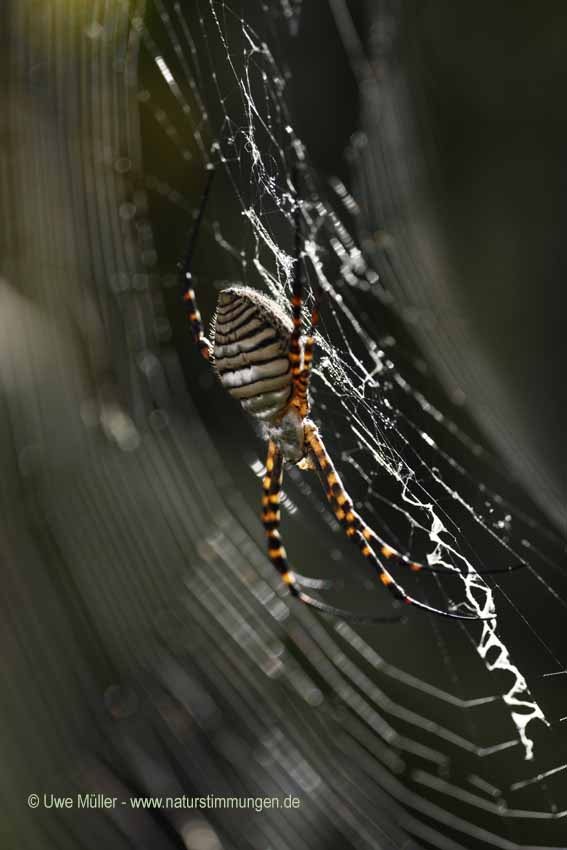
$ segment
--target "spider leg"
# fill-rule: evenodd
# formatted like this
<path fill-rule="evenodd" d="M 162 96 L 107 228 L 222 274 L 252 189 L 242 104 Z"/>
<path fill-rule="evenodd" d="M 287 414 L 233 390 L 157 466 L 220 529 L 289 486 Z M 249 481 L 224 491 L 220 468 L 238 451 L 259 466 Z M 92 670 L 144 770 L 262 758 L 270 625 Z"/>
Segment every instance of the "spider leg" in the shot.
<path fill-rule="evenodd" d="M 322 289 L 318 289 L 315 297 L 315 301 L 311 315 L 310 330 L 304 341 L 303 350 L 303 367 L 297 379 L 295 386 L 295 396 L 299 403 L 299 409 L 300 415 L 304 418 L 309 414 L 309 402 L 308 395 L 313 355 L 314 341 L 314 332 L 319 320 L 319 304 L 322 293 Z"/>
<path fill-rule="evenodd" d="M 183 299 L 186 305 L 187 316 L 189 321 L 193 340 L 203 357 L 208 360 L 211 355 L 211 345 L 209 341 L 204 335 L 202 320 L 196 301 L 196 296 L 192 284 L 192 277 L 191 268 L 198 237 L 212 185 L 215 170 L 211 166 L 209 170 L 206 184 L 197 215 L 193 225 L 189 241 L 189 246 L 185 258 L 179 265 L 181 275 L 184 287 Z"/>
<path fill-rule="evenodd" d="M 283 475 L 283 458 L 281 450 L 274 442 L 270 440 L 266 464 L 266 474 L 263 479 L 262 519 L 268 542 L 268 554 L 272 563 L 289 589 L 291 594 L 305 604 L 327 614 L 358 624 L 385 623 L 398 623 L 403 620 L 400 616 L 393 616 L 356 615 L 346 610 L 327 604 L 304 593 L 301 589 L 297 576 L 291 571 L 279 532 L 280 520 L 280 498 Z"/>
<path fill-rule="evenodd" d="M 302 329 L 302 320 L 301 313 L 303 302 L 303 268 L 301 260 L 301 253 L 303 245 L 301 229 L 301 210 L 299 200 L 297 197 L 294 214 L 295 224 L 295 262 L 292 285 L 291 306 L 293 329 L 290 337 L 289 358 L 294 389 L 294 400 L 302 417 L 307 416 L 309 409 L 308 392 L 313 354 L 314 340 L 313 334 L 319 318 L 319 305 L 322 289 L 317 292 L 311 318 L 309 333 L 302 345 L 301 335 Z"/>
<path fill-rule="evenodd" d="M 377 572 L 382 583 L 396 600 L 418 607 L 440 616 L 463 620 L 474 620 L 495 619 L 494 615 L 487 617 L 480 617 L 476 615 L 464 615 L 432 607 L 409 596 L 385 568 L 370 545 L 374 533 L 356 512 L 352 502 L 342 483 L 322 440 L 313 424 L 308 423 L 305 429 L 305 438 L 315 457 L 317 465 L 328 486 L 327 497 L 338 520 L 343 526 L 348 537 L 352 539 Z"/>
<path fill-rule="evenodd" d="M 301 231 L 301 213 L 299 201 L 297 197 L 294 214 L 295 232 L 295 261 L 293 275 L 291 301 L 291 311 L 293 327 L 291 335 L 288 355 L 291 368 L 293 385 L 296 390 L 301 372 L 301 330 L 302 326 L 301 311 L 303 300 L 303 275 L 301 259 L 302 240 Z"/>
<path fill-rule="evenodd" d="M 367 589 L 376 589 L 378 585 L 374 584 L 370 586 L 368 578 L 358 577 L 345 577 L 336 579 L 317 579 L 294 572 L 300 586 L 318 590 L 335 590 L 356 584 L 363 586 Z M 423 570 L 426 575 L 434 574 L 446 578 L 462 578 L 463 574 L 460 570 L 451 570 L 444 568 L 437 569 L 425 564 L 417 564 L 418 568 Z M 481 577 L 488 574 L 510 572 L 527 567 L 525 563 L 518 564 L 499 569 L 487 570 L 477 573 Z M 406 557 L 396 552 L 396 558 L 395 562 L 413 568 L 416 572 L 416 563 Z M 344 520 L 341 525 L 345 527 Z"/>
<path fill-rule="evenodd" d="M 353 510 L 354 518 L 354 524 L 358 530 L 364 533 L 365 527 L 371 541 L 378 545 L 380 555 L 398 566 L 404 566 L 414 572 L 423 571 L 427 574 L 434 574 L 449 577 L 462 576 L 461 570 L 442 568 L 436 568 L 422 562 L 412 560 L 407 556 L 401 553 L 362 521 L 358 515 Z M 480 576 L 492 574 L 507 573 L 524 568 L 528 565 L 521 562 L 505 567 L 477 571 Z M 335 514 L 341 511 L 341 506 L 337 501 L 331 489 L 327 488 L 327 499 L 332 503 Z M 343 527 L 348 527 L 349 523 L 345 517 L 339 521 Z M 331 584 L 327 584 L 326 589 L 330 588 Z M 322 485 L 325 486 L 325 480 Z"/>

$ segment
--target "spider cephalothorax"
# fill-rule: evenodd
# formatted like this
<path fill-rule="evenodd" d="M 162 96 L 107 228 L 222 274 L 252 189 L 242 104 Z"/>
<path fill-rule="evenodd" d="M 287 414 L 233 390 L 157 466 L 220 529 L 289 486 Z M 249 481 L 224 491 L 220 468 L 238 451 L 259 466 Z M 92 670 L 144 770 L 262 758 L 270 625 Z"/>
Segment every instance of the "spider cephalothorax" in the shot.
<path fill-rule="evenodd" d="M 333 512 L 347 535 L 358 547 L 395 599 L 442 616 L 458 619 L 492 619 L 437 609 L 409 596 L 385 567 L 385 560 L 417 570 L 428 569 L 425 565 L 415 562 L 398 552 L 368 526 L 357 512 L 341 480 L 316 426 L 309 418 L 309 387 L 314 340 L 313 333 L 318 321 L 318 297 L 311 315 L 311 328 L 306 336 L 302 337 L 302 296 L 303 288 L 300 251 L 299 204 L 296 210 L 296 239 L 298 248 L 291 294 L 291 317 L 287 316 L 275 302 L 263 294 L 245 286 L 232 286 L 219 293 L 216 315 L 211 327 L 211 342 L 205 337 L 191 278 L 192 255 L 214 172 L 211 171 L 182 271 L 184 282 L 184 296 L 193 338 L 201 354 L 212 363 L 222 384 L 234 398 L 238 399 L 246 411 L 261 422 L 269 444 L 263 481 L 262 518 L 267 537 L 269 557 L 294 596 L 304 603 L 324 612 L 355 622 L 384 622 L 399 621 L 400 617 L 360 616 L 327 604 L 306 594 L 301 583 L 324 588 L 326 583 L 305 579 L 290 569 L 280 535 L 280 500 L 284 461 L 317 470 Z"/>

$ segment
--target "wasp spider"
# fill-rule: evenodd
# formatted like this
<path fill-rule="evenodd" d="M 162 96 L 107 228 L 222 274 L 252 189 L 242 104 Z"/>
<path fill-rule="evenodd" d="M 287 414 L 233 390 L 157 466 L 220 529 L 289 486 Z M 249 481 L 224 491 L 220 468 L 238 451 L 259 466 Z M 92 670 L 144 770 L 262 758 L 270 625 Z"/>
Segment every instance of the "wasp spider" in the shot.
<path fill-rule="evenodd" d="M 483 618 L 435 608 L 409 596 L 386 568 L 385 561 L 400 563 L 414 570 L 430 569 L 405 557 L 373 531 L 355 510 L 352 500 L 344 487 L 316 426 L 310 418 L 309 386 L 314 343 L 313 332 L 318 320 L 317 298 L 311 318 L 311 328 L 306 336 L 302 336 L 302 277 L 299 258 L 296 263 L 291 298 L 291 318 L 266 296 L 246 286 L 232 286 L 220 292 L 210 340 L 205 337 L 191 277 L 192 257 L 214 173 L 211 169 L 199 213 L 194 225 L 187 256 L 181 267 L 186 308 L 193 339 L 203 357 L 211 362 L 222 384 L 246 411 L 262 423 L 269 442 L 263 482 L 262 521 L 267 537 L 269 558 L 294 597 L 320 611 L 359 623 L 399 622 L 400 618 L 355 614 L 325 603 L 305 593 L 302 586 L 325 587 L 328 583 L 305 579 L 291 570 L 280 534 L 280 501 L 284 461 L 304 468 L 315 468 L 322 481 L 333 512 L 346 533 L 372 567 L 383 585 L 396 600 L 445 617 L 470 620 Z M 299 250 L 300 231 L 298 218 L 296 230 Z"/>

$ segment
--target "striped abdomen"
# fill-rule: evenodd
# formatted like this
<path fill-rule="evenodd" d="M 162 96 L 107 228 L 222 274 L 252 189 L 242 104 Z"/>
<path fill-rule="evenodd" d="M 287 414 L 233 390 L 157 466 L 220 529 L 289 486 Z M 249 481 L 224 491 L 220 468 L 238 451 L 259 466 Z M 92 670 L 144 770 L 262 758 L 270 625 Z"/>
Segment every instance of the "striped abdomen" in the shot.
<path fill-rule="evenodd" d="M 213 345 L 213 363 L 223 385 L 233 397 L 239 400 L 248 412 L 265 421 L 273 420 L 285 410 L 292 392 L 292 381 L 288 357 L 289 339 L 292 329 L 292 322 L 270 299 L 254 290 L 243 287 L 232 287 L 220 292 L 214 324 L 211 332 Z"/>

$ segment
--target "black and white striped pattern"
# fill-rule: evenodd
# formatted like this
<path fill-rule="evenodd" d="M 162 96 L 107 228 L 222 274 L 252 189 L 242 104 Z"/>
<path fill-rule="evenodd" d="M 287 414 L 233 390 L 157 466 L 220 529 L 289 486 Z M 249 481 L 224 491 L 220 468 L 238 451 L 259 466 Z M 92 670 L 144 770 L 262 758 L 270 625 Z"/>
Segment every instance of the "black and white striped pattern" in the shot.
<path fill-rule="evenodd" d="M 213 363 L 223 385 L 233 397 L 241 402 L 246 411 L 268 423 L 285 410 L 292 392 L 292 380 L 288 356 L 289 340 L 292 329 L 292 322 L 269 298 L 248 287 L 230 287 L 220 293 L 215 317 L 211 331 L 213 347 Z"/>

